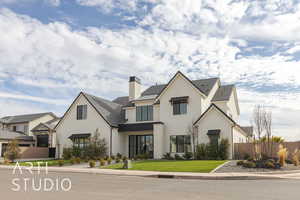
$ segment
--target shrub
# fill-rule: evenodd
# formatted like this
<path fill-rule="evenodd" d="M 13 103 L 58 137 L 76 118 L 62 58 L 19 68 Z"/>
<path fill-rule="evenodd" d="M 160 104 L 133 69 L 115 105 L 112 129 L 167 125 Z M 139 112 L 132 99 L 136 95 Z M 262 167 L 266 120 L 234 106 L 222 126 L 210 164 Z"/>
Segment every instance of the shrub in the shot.
<path fill-rule="evenodd" d="M 217 159 L 218 155 L 219 157 L 218 152 L 218 145 L 214 144 L 209 144 L 208 147 L 208 153 L 207 158 L 210 160 Z"/>
<path fill-rule="evenodd" d="M 284 163 L 289 164 L 293 164 L 293 161 L 288 159 L 284 161 L 286 162 Z"/>
<path fill-rule="evenodd" d="M 64 160 L 58 160 L 58 166 L 62 167 L 64 164 Z"/>
<path fill-rule="evenodd" d="M 184 159 L 189 160 L 193 157 L 193 154 L 190 152 L 185 152 L 184 156 L 183 154 Z"/>
<path fill-rule="evenodd" d="M 283 166 L 285 165 L 285 161 L 288 155 L 288 152 L 286 148 L 285 149 L 281 143 L 279 146 L 279 150 L 277 154 L 278 154 L 279 160 L 280 165 Z"/>
<path fill-rule="evenodd" d="M 163 159 L 170 160 L 174 160 L 174 157 L 171 156 L 171 153 L 166 153 L 163 155 Z"/>
<path fill-rule="evenodd" d="M 175 154 L 175 160 L 183 160 L 183 159 L 179 154 Z"/>
<path fill-rule="evenodd" d="M 245 153 L 243 157 L 244 160 L 247 160 L 251 158 L 251 156 L 247 153 Z"/>
<path fill-rule="evenodd" d="M 74 147 L 70 149 L 72 149 L 72 156 L 75 157 L 82 157 L 83 155 L 81 154 L 83 154 L 81 149 L 78 147 L 72 146 Z"/>
<path fill-rule="evenodd" d="M 124 162 L 129 159 L 125 156 L 122 157 L 123 162 Z"/>
<path fill-rule="evenodd" d="M 256 166 L 256 164 L 254 162 L 250 161 L 246 161 L 244 162 L 243 163 L 243 167 L 248 168 L 255 168 Z"/>
<path fill-rule="evenodd" d="M 120 163 L 120 158 L 116 158 L 116 163 Z"/>
<path fill-rule="evenodd" d="M 221 160 L 227 160 L 229 157 L 229 143 L 228 139 L 221 139 L 221 141 L 218 148 L 218 156 L 219 156 Z"/>
<path fill-rule="evenodd" d="M 208 156 L 208 145 L 207 145 L 203 143 L 204 144 L 201 144 L 197 145 L 196 150 L 196 159 L 199 160 L 205 160 L 209 158 L 207 158 Z"/>
<path fill-rule="evenodd" d="M 105 138 L 101 139 L 100 134 L 98 130 L 97 128 L 93 136 L 94 137 L 91 137 L 90 141 L 87 147 L 83 149 L 84 155 L 87 157 L 94 159 L 98 158 L 102 158 L 106 156 L 107 154 L 107 144 Z"/>
<path fill-rule="evenodd" d="M 117 153 L 116 157 L 120 159 L 122 159 L 122 155 L 123 154 Z"/>
<path fill-rule="evenodd" d="M 81 162 L 81 161 L 80 157 L 76 157 L 74 160 L 76 164 L 80 164 Z"/>
<path fill-rule="evenodd" d="M 63 155 L 62 156 L 64 160 L 68 160 L 72 158 L 73 153 L 71 152 L 73 152 L 73 148 L 64 148 L 63 151 Z"/>
<path fill-rule="evenodd" d="M 104 160 L 108 160 L 109 158 L 109 156 L 107 154 L 104 158 Z"/>
<path fill-rule="evenodd" d="M 93 160 L 90 160 L 89 163 L 90 168 L 94 168 L 96 164 L 97 163 Z"/>
<path fill-rule="evenodd" d="M 107 161 L 108 164 L 111 164 L 112 160 L 111 158 L 108 158 Z"/>
<path fill-rule="evenodd" d="M 149 159 L 150 155 L 146 153 L 144 154 L 140 154 L 136 156 L 138 159 L 145 160 Z"/>
<path fill-rule="evenodd" d="M 275 167 L 275 164 L 273 162 L 269 161 L 268 161 L 266 162 L 265 163 L 265 168 L 272 169 L 276 168 Z"/>
<path fill-rule="evenodd" d="M 116 158 L 113 154 L 111 157 L 112 160 L 115 160 Z"/>
<path fill-rule="evenodd" d="M 106 165 L 106 161 L 102 159 L 100 161 L 100 166 L 105 166 Z"/>
<path fill-rule="evenodd" d="M 237 161 L 237 165 L 240 166 L 241 166 L 245 163 L 244 162 L 243 160 L 239 160 L 241 161 Z"/>
<path fill-rule="evenodd" d="M 76 159 L 77 158 L 73 157 L 70 159 L 70 162 L 73 166 L 76 162 Z"/>
<path fill-rule="evenodd" d="M 18 141 L 16 140 L 11 140 L 13 141 L 9 142 L 7 150 L 4 154 L 5 159 L 8 160 L 12 161 L 13 162 L 18 158 L 20 157 L 20 147 L 19 149 Z"/>

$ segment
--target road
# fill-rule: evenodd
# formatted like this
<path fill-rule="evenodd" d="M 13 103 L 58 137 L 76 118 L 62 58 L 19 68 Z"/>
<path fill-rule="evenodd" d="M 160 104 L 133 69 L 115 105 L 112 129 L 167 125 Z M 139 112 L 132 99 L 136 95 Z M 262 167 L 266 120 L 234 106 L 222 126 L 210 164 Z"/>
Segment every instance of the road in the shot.
<path fill-rule="evenodd" d="M 6 199 L 11 200 L 19 199 L 26 200 L 58 200 L 62 199 L 67 200 L 87 200 L 91 199 L 104 200 L 156 200 L 162 199 L 183 200 L 187 199 L 216 200 L 241 200 L 254 200 L 261 199 L 266 200 L 299 199 L 299 192 L 300 180 L 232 180 L 228 181 L 222 180 L 193 180 L 171 179 L 146 178 L 142 177 L 132 177 L 92 174 L 76 173 L 56 173 L 52 172 L 47 174 L 41 171 L 41 175 L 34 171 L 33 175 L 27 172 L 21 175 L 19 171 L 14 176 L 11 170 L 0 169 L 0 195 Z M 34 179 L 37 187 L 39 186 L 39 180 L 44 181 L 46 177 L 54 180 L 58 179 L 69 178 L 72 184 L 70 191 L 62 191 L 61 188 L 57 191 L 53 190 L 49 192 L 32 191 L 32 178 Z M 19 178 L 17 183 L 20 187 L 21 191 L 15 192 L 11 189 L 18 189 L 11 183 L 14 178 Z M 24 191 L 25 188 L 23 182 L 24 178 L 29 178 L 27 185 L 27 191 Z M 68 185 L 64 181 L 66 190 Z"/>

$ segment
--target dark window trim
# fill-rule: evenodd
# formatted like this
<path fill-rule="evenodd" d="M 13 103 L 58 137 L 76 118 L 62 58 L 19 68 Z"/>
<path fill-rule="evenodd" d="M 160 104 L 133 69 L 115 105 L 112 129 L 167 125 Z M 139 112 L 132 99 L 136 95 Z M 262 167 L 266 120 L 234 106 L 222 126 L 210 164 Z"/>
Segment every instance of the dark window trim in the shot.
<path fill-rule="evenodd" d="M 191 136 L 189 135 L 171 135 L 170 138 L 170 151 L 172 153 L 183 153 L 187 152 L 186 150 L 189 145 L 191 149 Z M 180 140 L 178 139 L 179 137 L 183 137 L 183 151 L 178 151 L 179 147 L 179 145 L 180 145 L 178 141 Z M 174 137 L 176 138 L 175 141 L 175 146 L 176 150 L 174 151 L 172 151 L 172 140 L 171 138 Z M 190 138 L 188 139 L 185 138 Z"/>
<path fill-rule="evenodd" d="M 136 121 L 153 121 L 153 105 L 145 105 L 143 106 L 136 106 Z M 144 113 L 145 112 L 147 113 Z"/>
<path fill-rule="evenodd" d="M 187 103 L 185 103 L 178 101 L 180 102 L 174 102 L 172 103 L 173 107 L 173 115 L 178 115 L 187 114 Z M 185 109 L 182 107 L 183 105 L 185 108 Z"/>
<path fill-rule="evenodd" d="M 83 120 L 87 119 L 87 104 L 83 104 L 85 105 L 77 105 L 77 108 L 76 117 L 77 115 L 76 119 L 79 120 Z"/>

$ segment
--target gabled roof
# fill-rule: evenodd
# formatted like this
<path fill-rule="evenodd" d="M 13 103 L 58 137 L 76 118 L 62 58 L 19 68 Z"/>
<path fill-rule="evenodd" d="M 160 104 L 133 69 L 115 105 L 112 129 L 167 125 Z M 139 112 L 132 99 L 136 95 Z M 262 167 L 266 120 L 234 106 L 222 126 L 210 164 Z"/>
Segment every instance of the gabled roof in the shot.
<path fill-rule="evenodd" d="M 118 126 L 118 124 L 122 122 L 122 121 L 121 117 L 122 105 L 118 104 L 108 100 L 85 93 L 83 93 L 83 94 L 97 111 L 111 126 Z"/>
<path fill-rule="evenodd" d="M 220 108 L 215 104 L 213 102 L 207 109 L 204 113 L 202 113 L 200 117 L 193 123 L 193 125 L 197 124 L 199 121 L 200 120 L 212 109 L 210 108 L 215 108 L 222 114 L 231 122 L 235 125 L 233 126 L 240 128 L 238 129 L 245 133 L 246 134 L 248 135 L 248 133 L 237 123 L 229 116 Z"/>
<path fill-rule="evenodd" d="M 226 114 L 223 110 L 213 103 L 207 108 L 207 110 L 203 113 L 202 113 L 200 117 L 194 122 L 194 125 L 200 120 L 208 113 L 210 109 L 214 107 L 215 108 L 220 112 L 229 120 L 234 124 L 237 124 L 231 117 Z"/>
<path fill-rule="evenodd" d="M 179 73 L 185 77 L 188 81 L 192 83 L 192 85 L 196 87 L 200 92 L 207 96 L 210 92 L 213 87 L 218 80 L 219 82 L 219 78 L 211 78 L 207 79 L 191 80 L 189 79 L 183 74 L 179 71 L 178 71 L 169 82 L 168 84 L 156 85 L 151 86 L 144 91 L 141 95 L 143 96 L 150 95 L 159 95 L 167 86 L 176 76 Z"/>
<path fill-rule="evenodd" d="M 113 102 L 87 93 L 81 92 L 79 94 L 72 103 L 61 119 L 54 128 L 56 129 L 73 105 L 76 101 L 81 95 L 87 99 L 87 100 L 96 111 L 108 124 L 109 125 L 113 127 L 118 127 L 118 124 L 123 122 L 122 116 L 121 113 L 122 109 L 122 105 Z"/>
<path fill-rule="evenodd" d="M 58 118 L 51 112 L 45 112 L 47 113 L 42 113 L 28 114 L 24 115 L 8 116 L 4 117 L 0 119 L 0 122 L 9 124 L 14 123 L 18 123 L 29 122 L 37 119 L 46 115 L 50 115 L 54 117 L 54 118 Z"/>
<path fill-rule="evenodd" d="M 212 101 L 227 101 L 229 100 L 232 93 L 235 87 L 234 85 L 222 85 L 224 86 L 220 86 L 212 99 Z"/>

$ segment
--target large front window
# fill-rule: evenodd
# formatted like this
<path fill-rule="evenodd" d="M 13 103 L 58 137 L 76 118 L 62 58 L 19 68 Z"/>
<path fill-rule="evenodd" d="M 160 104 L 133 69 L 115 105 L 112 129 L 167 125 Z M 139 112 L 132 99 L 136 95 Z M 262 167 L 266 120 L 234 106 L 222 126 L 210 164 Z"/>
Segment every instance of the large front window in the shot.
<path fill-rule="evenodd" d="M 136 121 L 152 121 L 153 119 L 153 107 L 152 105 L 149 105 L 145 106 L 137 106 L 136 109 Z"/>
<path fill-rule="evenodd" d="M 151 159 L 153 156 L 153 135 L 130 135 L 129 138 L 129 157 L 132 158 L 138 155 L 143 155 L 147 154 Z"/>
<path fill-rule="evenodd" d="M 87 118 L 87 105 L 78 105 L 77 108 L 77 120 L 82 120 Z"/>
<path fill-rule="evenodd" d="M 174 153 L 178 153 L 191 152 L 191 137 L 188 135 L 178 135 L 174 136 L 170 136 L 170 152 Z"/>

